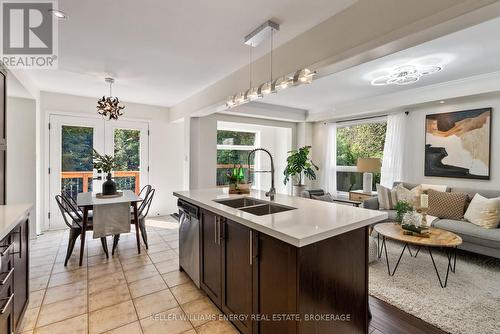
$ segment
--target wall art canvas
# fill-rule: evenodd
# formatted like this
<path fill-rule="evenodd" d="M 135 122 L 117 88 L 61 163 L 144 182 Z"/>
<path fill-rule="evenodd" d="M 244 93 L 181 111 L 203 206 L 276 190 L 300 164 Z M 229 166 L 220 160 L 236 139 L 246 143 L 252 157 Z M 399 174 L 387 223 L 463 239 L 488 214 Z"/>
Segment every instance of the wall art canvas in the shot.
<path fill-rule="evenodd" d="M 492 108 L 479 109 L 426 115 L 426 135 L 425 158 L 425 176 L 451 177 L 490 180 L 491 120 Z"/>

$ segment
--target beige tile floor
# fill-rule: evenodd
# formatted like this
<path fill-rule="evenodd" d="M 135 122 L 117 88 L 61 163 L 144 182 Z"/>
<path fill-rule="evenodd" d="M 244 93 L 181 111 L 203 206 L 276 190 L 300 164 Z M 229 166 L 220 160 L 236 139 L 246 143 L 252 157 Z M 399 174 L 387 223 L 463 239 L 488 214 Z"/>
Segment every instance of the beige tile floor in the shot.
<path fill-rule="evenodd" d="M 84 263 L 83 267 L 78 267 L 79 246 L 76 246 L 68 266 L 64 268 L 64 262 L 68 239 L 68 231 L 62 231 L 45 233 L 30 243 L 30 302 L 22 323 L 20 333 L 48 333 L 52 334 L 87 333 L 144 334 L 165 333 L 171 334 L 180 333 L 239 333 L 228 321 L 213 320 L 221 313 L 202 291 L 197 288 L 185 274 L 178 271 L 178 223 L 170 218 L 147 221 L 149 250 L 144 249 L 138 255 L 134 233 L 122 235 L 117 252 L 111 257 L 106 259 L 99 239 L 93 240 L 91 234 L 87 235 Z M 111 237 L 107 245 L 111 249 Z"/>

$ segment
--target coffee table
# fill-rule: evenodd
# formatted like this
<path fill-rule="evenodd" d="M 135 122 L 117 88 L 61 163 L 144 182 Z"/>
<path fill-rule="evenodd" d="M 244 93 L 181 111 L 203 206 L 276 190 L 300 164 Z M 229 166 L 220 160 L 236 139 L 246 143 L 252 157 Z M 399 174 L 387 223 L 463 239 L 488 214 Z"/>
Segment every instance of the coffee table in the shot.
<path fill-rule="evenodd" d="M 377 233 L 377 255 L 380 259 L 383 251 L 385 253 L 387 268 L 389 276 L 393 276 L 406 249 L 407 249 L 411 257 L 416 257 L 422 247 L 427 248 L 433 264 L 441 287 L 446 288 L 448 279 L 449 272 L 455 273 L 456 269 L 456 249 L 462 242 L 462 238 L 451 232 L 437 228 L 430 227 L 430 235 L 427 237 L 408 235 L 404 234 L 404 230 L 397 223 L 391 222 L 374 225 L 374 229 Z M 403 242 L 404 246 L 396 264 L 392 272 L 391 271 L 387 254 L 386 239 L 390 239 Z M 432 253 L 432 249 L 442 249 L 448 258 L 448 264 L 445 278 L 443 282 L 438 270 Z M 411 250 L 410 245 L 418 247 L 414 256 Z M 380 246 L 380 236 L 382 236 L 382 243 Z"/>

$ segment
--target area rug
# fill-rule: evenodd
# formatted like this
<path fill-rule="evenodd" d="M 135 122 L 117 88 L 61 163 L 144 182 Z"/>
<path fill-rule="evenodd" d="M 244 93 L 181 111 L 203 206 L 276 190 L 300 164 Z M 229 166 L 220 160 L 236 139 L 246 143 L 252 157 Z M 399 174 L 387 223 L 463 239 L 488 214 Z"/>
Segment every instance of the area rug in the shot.
<path fill-rule="evenodd" d="M 369 288 L 370 294 L 447 332 L 464 334 L 477 333 L 500 333 L 500 260 L 460 251 L 457 256 L 456 274 L 450 273 L 447 287 L 441 289 L 431 259 L 427 250 L 422 249 L 416 258 L 412 258 L 406 250 L 394 276 L 389 277 L 384 255 L 369 266 Z M 387 248 L 391 270 L 393 270 L 403 246 L 402 244 L 394 242 L 387 242 Z M 446 273 L 447 258 L 438 251 L 433 251 L 436 264 L 443 278 Z"/>

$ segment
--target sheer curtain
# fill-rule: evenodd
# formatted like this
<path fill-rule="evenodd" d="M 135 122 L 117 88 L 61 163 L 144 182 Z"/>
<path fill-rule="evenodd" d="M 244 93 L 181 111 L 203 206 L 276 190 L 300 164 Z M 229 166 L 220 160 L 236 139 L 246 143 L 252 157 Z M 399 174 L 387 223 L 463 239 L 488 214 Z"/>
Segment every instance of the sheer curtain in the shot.
<path fill-rule="evenodd" d="M 394 181 L 403 181 L 403 170 L 404 166 L 403 163 L 405 144 L 405 135 L 407 124 L 407 115 L 403 113 L 389 115 L 387 118 L 387 126 L 381 171 L 381 185 L 392 188 Z"/>
<path fill-rule="evenodd" d="M 321 179 L 325 192 L 329 192 L 333 195 L 337 192 L 336 177 L 336 153 L 337 149 L 336 140 L 336 133 L 337 125 L 334 123 L 328 123 L 325 125 L 326 129 L 326 142 L 324 146 L 323 157 L 324 165 L 321 171 Z"/>

